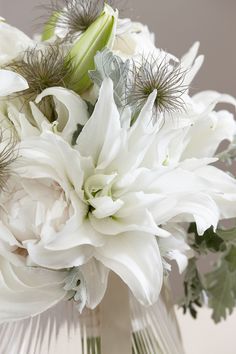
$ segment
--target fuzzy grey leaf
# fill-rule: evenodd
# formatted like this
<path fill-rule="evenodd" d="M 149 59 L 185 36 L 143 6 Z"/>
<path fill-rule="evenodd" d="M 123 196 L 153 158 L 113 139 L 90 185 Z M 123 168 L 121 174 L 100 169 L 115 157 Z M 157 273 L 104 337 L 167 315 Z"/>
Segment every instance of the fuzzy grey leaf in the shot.
<path fill-rule="evenodd" d="M 76 306 L 79 312 L 81 313 L 84 308 L 86 303 L 87 295 L 85 283 L 83 276 L 78 267 L 71 269 L 65 281 L 66 283 L 64 287 L 65 290 L 68 291 L 69 296 L 72 300 L 72 297 L 76 303 Z"/>
<path fill-rule="evenodd" d="M 99 52 L 95 57 L 95 65 L 96 69 L 89 72 L 90 77 L 92 81 L 100 87 L 104 79 L 108 77 L 113 81 L 114 87 L 114 98 L 117 105 L 120 109 L 122 107 L 124 102 L 126 89 L 126 82 L 129 64 L 129 61 L 123 62 L 121 58 L 113 54 L 109 49 L 105 48 L 103 51 Z"/>

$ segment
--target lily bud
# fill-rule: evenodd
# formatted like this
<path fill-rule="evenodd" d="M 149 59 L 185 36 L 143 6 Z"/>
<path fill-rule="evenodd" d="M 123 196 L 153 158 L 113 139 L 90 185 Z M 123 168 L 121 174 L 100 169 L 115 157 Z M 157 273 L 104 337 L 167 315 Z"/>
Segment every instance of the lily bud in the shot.
<path fill-rule="evenodd" d="M 54 36 L 55 32 L 55 31 L 57 20 L 60 15 L 60 13 L 58 12 L 54 12 L 45 25 L 43 29 L 42 37 L 42 41 L 46 41 L 50 39 Z"/>
<path fill-rule="evenodd" d="M 105 47 L 111 48 L 113 44 L 114 39 L 117 20 L 117 14 L 110 6 L 106 5 L 104 10 L 100 16 L 96 19 L 74 44 L 66 57 L 66 61 L 68 61 L 72 64 L 73 68 L 71 75 L 68 78 L 67 86 L 71 89 L 80 94 L 87 90 L 92 84 L 92 82 L 89 77 L 89 71 L 95 69 L 94 58 L 97 52 L 102 50 Z"/>

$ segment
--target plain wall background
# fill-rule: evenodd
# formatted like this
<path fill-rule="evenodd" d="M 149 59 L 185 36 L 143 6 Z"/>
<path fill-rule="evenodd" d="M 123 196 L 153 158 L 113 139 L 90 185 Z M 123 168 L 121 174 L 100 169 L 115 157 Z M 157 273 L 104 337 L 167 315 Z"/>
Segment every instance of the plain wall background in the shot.
<path fill-rule="evenodd" d="M 230 93 L 236 96 L 236 41 L 235 37 L 236 33 L 236 0 L 120 0 L 116 0 L 117 4 L 129 15 L 135 20 L 141 21 L 149 25 L 152 31 L 156 33 L 156 41 L 158 46 L 169 51 L 178 56 L 186 52 L 194 41 L 200 40 L 201 44 L 200 52 L 205 54 L 205 63 L 193 85 L 193 90 L 212 89 L 224 92 Z M 0 14 L 7 19 L 9 23 L 17 26 L 29 34 L 33 32 L 33 22 L 42 12 L 35 8 L 39 5 L 48 1 L 46 0 L 0 0 Z"/>

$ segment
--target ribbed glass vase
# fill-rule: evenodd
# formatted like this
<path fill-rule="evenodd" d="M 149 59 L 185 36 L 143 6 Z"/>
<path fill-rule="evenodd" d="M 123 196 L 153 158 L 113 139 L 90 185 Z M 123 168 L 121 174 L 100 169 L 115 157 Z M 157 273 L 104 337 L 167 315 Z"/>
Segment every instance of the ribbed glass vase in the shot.
<path fill-rule="evenodd" d="M 0 326 L 0 353 L 9 354 L 103 354 L 101 348 L 101 311 L 99 307 L 93 311 L 86 309 L 80 316 L 73 302 L 62 302 L 53 308 L 40 315 L 30 319 L 11 323 L 6 323 Z M 132 354 L 184 354 L 180 334 L 173 307 L 169 297 L 167 288 L 162 293 L 159 300 L 154 306 L 148 308 L 141 306 L 130 294 L 130 307 L 132 331 Z M 111 347 L 110 354 L 114 351 Z"/>

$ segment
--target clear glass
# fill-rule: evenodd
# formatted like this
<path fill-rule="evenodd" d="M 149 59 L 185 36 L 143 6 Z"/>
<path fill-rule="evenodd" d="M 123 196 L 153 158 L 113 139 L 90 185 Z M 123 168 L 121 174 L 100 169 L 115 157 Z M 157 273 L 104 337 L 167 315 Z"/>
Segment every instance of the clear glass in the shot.
<path fill-rule="evenodd" d="M 7 323 L 0 326 L 0 353 L 9 354 L 101 354 L 100 323 L 100 311 L 99 307 L 93 311 L 86 309 L 81 316 L 72 302 L 62 302 L 53 308 L 40 315 L 30 319 L 11 323 Z M 132 326 L 132 354 L 184 354 L 181 338 L 173 306 L 169 294 L 167 287 L 160 297 L 159 301 L 153 306 L 148 308 L 141 306 L 130 294 L 130 302 Z"/>

